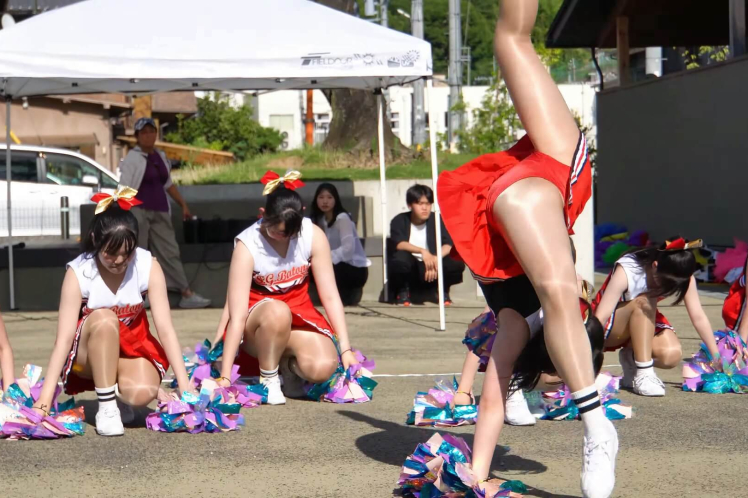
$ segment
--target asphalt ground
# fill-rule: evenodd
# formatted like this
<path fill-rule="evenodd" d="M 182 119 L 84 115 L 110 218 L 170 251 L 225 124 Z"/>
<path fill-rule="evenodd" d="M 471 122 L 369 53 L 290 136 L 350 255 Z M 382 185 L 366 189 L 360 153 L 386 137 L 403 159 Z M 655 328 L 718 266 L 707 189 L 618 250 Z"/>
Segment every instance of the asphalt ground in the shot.
<path fill-rule="evenodd" d="M 377 362 L 378 385 L 372 402 L 360 405 L 336 405 L 290 399 L 286 405 L 243 410 L 247 424 L 241 431 L 223 434 L 169 434 L 149 432 L 143 424 L 147 410 L 140 410 L 135 424 L 127 427 L 123 438 L 98 437 L 90 424 L 84 436 L 52 441 L 0 441 L 0 466 L 3 470 L 0 497 L 50 496 L 61 497 L 240 496 L 263 497 L 392 497 L 403 461 L 419 443 L 427 440 L 434 430 L 404 425 L 416 392 L 433 386 L 437 374 L 459 373 L 466 351 L 461 341 L 468 323 L 483 309 L 478 301 L 459 301 L 447 311 L 447 331 L 437 331 L 438 313 L 434 306 L 399 308 L 372 302 L 346 311 L 353 344 Z M 619 397 L 636 408 L 634 419 L 615 422 L 621 436 L 615 497 L 748 497 L 742 469 L 748 437 L 744 414 L 748 399 L 737 395 L 713 395 L 681 392 L 680 369 L 657 372 L 668 387 L 664 398 L 645 398 L 623 391 Z M 535 427 L 505 427 L 493 463 L 493 475 L 525 481 L 534 497 L 580 497 L 582 424 L 578 422 L 541 421 Z M 19 371 L 26 362 L 46 366 L 56 330 L 56 313 L 4 314 Z M 173 311 L 173 317 L 183 346 L 191 346 L 207 337 L 212 338 L 221 310 Z M 683 306 L 661 308 L 675 327 L 686 357 L 697 349 L 699 341 Z M 721 326 L 721 299 L 705 295 L 701 298 L 714 327 Z M 97 402 L 89 395 L 76 398 L 85 406 L 88 420 L 93 421 Z M 474 426 L 447 429 L 472 443 Z M 607 353 L 606 370 L 620 374 L 617 353 Z"/>

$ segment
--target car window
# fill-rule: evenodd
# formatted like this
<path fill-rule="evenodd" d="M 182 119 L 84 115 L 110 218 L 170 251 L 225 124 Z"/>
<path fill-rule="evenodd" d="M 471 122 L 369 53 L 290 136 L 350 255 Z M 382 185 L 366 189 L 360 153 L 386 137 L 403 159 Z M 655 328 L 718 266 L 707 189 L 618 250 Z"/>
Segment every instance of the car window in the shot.
<path fill-rule="evenodd" d="M 61 185 L 85 186 L 83 180 L 84 176 L 94 176 L 100 183 L 101 177 L 99 169 L 82 160 L 75 157 L 61 154 L 45 153 L 46 175 L 45 182 Z"/>
<path fill-rule="evenodd" d="M 11 175 L 12 181 L 31 182 L 38 182 L 37 163 L 37 153 L 26 151 L 18 151 L 12 150 L 11 155 Z M 6 173 L 5 150 L 0 150 L 0 180 L 6 180 Z"/>
<path fill-rule="evenodd" d="M 102 172 L 101 173 L 101 188 L 108 189 L 116 189 L 118 185 L 118 182 L 110 177 L 110 176 Z"/>

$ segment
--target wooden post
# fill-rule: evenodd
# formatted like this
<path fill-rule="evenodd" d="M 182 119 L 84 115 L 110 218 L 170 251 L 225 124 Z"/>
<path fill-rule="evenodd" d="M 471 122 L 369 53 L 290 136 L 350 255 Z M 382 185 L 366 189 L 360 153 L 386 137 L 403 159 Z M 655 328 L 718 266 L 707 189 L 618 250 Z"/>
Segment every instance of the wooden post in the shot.
<path fill-rule="evenodd" d="M 314 146 L 314 132 L 315 124 L 313 106 L 313 90 L 308 90 L 306 95 L 307 99 L 306 112 L 305 126 L 306 132 L 306 144 L 310 146 Z"/>
<path fill-rule="evenodd" d="M 624 16 L 620 16 L 616 18 L 617 31 L 617 54 L 618 62 L 619 84 L 621 86 L 625 86 L 631 83 L 629 43 L 629 18 Z"/>
<path fill-rule="evenodd" d="M 152 97 L 149 95 L 141 97 L 137 97 L 133 99 L 133 117 L 135 120 L 146 117 L 148 118 L 152 117 Z"/>

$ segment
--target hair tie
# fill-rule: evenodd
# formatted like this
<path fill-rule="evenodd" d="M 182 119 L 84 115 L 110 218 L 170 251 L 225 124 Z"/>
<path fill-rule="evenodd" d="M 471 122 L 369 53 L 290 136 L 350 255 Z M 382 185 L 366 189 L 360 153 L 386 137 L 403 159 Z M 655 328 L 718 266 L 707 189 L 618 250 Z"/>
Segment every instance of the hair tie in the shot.
<path fill-rule="evenodd" d="M 260 181 L 265 185 L 263 192 L 264 196 L 268 195 L 275 191 L 282 183 L 286 189 L 295 190 L 305 185 L 300 179 L 302 175 L 299 171 L 291 170 L 286 172 L 283 177 L 272 171 L 267 171 Z"/>
<path fill-rule="evenodd" d="M 91 201 L 96 202 L 97 206 L 95 210 L 95 216 L 105 211 L 111 206 L 113 202 L 117 202 L 120 208 L 128 211 L 133 207 L 142 204 L 142 201 L 135 198 L 138 192 L 138 191 L 130 187 L 119 185 L 114 194 L 98 193 L 91 197 Z"/>
<path fill-rule="evenodd" d="M 671 241 L 666 241 L 664 249 L 660 249 L 661 252 L 666 252 L 688 250 L 695 249 L 703 247 L 703 239 L 698 239 L 691 242 L 687 242 L 683 237 Z"/>

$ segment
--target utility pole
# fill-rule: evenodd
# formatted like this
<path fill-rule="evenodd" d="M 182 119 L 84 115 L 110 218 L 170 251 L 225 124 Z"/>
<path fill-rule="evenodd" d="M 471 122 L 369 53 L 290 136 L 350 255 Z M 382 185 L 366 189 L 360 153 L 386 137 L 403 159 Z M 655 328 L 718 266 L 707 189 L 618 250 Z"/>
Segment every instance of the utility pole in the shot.
<path fill-rule="evenodd" d="M 462 47 L 461 24 L 460 0 L 449 0 L 449 72 L 448 79 L 450 88 L 449 109 L 449 123 L 448 132 L 450 147 L 453 151 L 456 147 L 457 139 L 456 134 L 461 128 L 461 113 L 452 109 L 460 100 L 460 90 L 462 82 L 461 66 L 462 62 Z"/>
<path fill-rule="evenodd" d="M 379 5 L 380 3 L 380 21 L 382 26 L 388 28 L 388 8 L 389 0 L 380 0 Z"/>
<path fill-rule="evenodd" d="M 414 94 L 413 95 L 413 144 L 419 149 L 426 141 L 425 99 L 424 96 L 424 81 L 421 79 L 413 83 Z M 423 0 L 412 0 L 411 9 L 411 19 L 412 35 L 417 38 L 424 39 L 423 4 Z"/>

